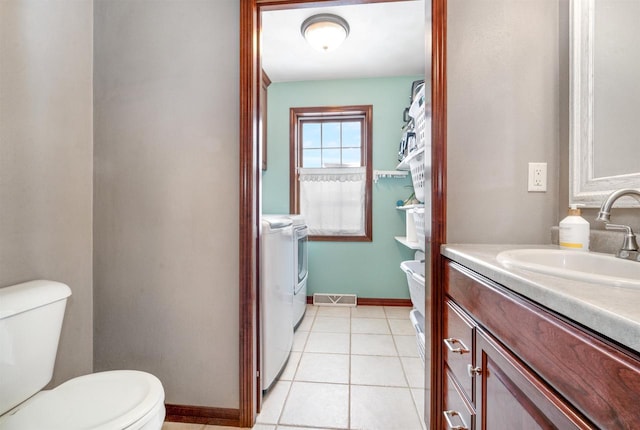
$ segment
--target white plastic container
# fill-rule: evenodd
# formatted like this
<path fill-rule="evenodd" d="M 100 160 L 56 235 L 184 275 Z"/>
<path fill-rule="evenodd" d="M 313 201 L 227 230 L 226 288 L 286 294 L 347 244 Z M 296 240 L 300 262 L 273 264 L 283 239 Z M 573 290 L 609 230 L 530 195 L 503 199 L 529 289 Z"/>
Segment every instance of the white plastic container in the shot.
<path fill-rule="evenodd" d="M 417 234 L 415 222 L 414 213 L 415 209 L 408 209 L 406 212 L 405 220 L 406 232 L 405 236 L 407 241 L 413 243 L 417 242 Z"/>
<path fill-rule="evenodd" d="M 425 262 L 421 260 L 410 260 L 401 262 L 400 268 L 405 272 L 409 289 L 411 300 L 413 305 L 420 313 L 424 319 L 425 313 Z"/>
<path fill-rule="evenodd" d="M 559 224 L 559 244 L 561 248 L 582 251 L 589 251 L 590 223 L 581 217 L 581 213 L 576 204 L 572 204 L 568 212 L 568 216 L 563 219 Z"/>
<path fill-rule="evenodd" d="M 415 133 L 416 137 L 416 149 L 422 148 L 425 146 L 428 136 L 426 112 L 425 93 L 425 87 L 423 83 L 415 97 L 413 102 L 410 107 L 409 114 L 414 120 Z"/>
<path fill-rule="evenodd" d="M 426 232 L 425 227 L 425 211 L 424 207 L 418 207 L 413 210 L 413 214 L 415 229 L 416 240 L 418 244 L 420 250 L 425 251 L 425 238 Z"/>
<path fill-rule="evenodd" d="M 419 202 L 424 203 L 425 199 L 425 174 L 426 176 L 425 153 L 424 148 L 422 148 L 412 154 L 408 157 L 408 161 L 414 189 L 415 197 Z"/>
<path fill-rule="evenodd" d="M 425 361 L 426 350 L 425 341 L 425 318 L 421 315 L 417 309 L 413 309 L 410 313 L 410 320 L 414 328 L 416 335 L 417 349 L 423 365 L 424 367 Z"/>

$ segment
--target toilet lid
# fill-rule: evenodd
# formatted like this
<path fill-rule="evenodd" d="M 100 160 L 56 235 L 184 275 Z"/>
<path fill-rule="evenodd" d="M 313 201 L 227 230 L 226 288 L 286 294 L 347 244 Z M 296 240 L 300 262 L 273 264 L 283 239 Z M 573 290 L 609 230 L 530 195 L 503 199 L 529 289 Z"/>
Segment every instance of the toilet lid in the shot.
<path fill-rule="evenodd" d="M 26 429 L 74 430 L 87 429 L 100 430 L 126 429 L 147 414 L 155 407 L 164 402 L 164 392 L 160 381 L 153 375 L 144 372 L 127 370 L 95 373 L 75 378 L 64 383 L 52 390 L 42 394 L 2 422 L 2 429 Z"/>

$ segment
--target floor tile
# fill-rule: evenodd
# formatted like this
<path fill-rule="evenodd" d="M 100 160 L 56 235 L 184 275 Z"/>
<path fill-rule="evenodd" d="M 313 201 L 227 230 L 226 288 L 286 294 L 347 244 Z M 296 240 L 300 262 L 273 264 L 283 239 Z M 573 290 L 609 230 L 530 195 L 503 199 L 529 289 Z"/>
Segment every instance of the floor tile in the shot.
<path fill-rule="evenodd" d="M 349 371 L 350 367 L 349 355 L 345 354 L 327 354 L 311 353 L 307 352 L 302 355 L 295 378 L 296 381 L 317 382 L 336 383 L 349 384 Z"/>
<path fill-rule="evenodd" d="M 238 428 L 237 427 L 225 426 L 207 425 L 204 425 L 202 428 L 202 430 L 238 430 Z M 268 427 L 267 430 L 269 430 Z"/>
<path fill-rule="evenodd" d="M 318 306 L 313 305 L 308 303 L 306 306 L 305 315 L 305 316 L 309 316 L 310 315 L 315 316 L 317 312 Z"/>
<path fill-rule="evenodd" d="M 332 429 L 377 430 L 427 430 L 423 425 L 424 391 L 424 368 L 418 353 L 414 329 L 409 320 L 410 308 L 381 306 L 337 307 L 308 305 L 304 319 L 296 330 L 290 358 L 278 381 L 265 397 L 261 413 L 253 430 L 325 430 Z M 226 427 L 194 425 L 195 427 L 168 427 L 162 430 L 222 430 Z"/>
<path fill-rule="evenodd" d="M 309 310 L 307 310 L 307 312 L 298 326 L 295 330 L 298 331 L 310 331 L 315 318 L 315 312 L 311 314 L 310 315 Z"/>
<path fill-rule="evenodd" d="M 299 382 L 293 382 L 291 389 L 280 420 L 280 424 L 285 424 L 301 426 L 318 426 L 344 429 L 348 428 L 349 406 L 349 385 Z"/>
<path fill-rule="evenodd" d="M 351 318 L 386 318 L 386 315 L 382 306 L 359 306 L 351 308 Z"/>
<path fill-rule="evenodd" d="M 422 426 L 416 409 L 414 405 L 410 389 L 406 388 L 386 387 L 376 387 L 353 385 L 351 389 L 351 428 L 371 430 L 422 430 Z"/>
<path fill-rule="evenodd" d="M 390 334 L 390 330 L 389 325 L 386 319 L 366 318 L 353 318 L 351 321 L 351 333 L 376 334 Z"/>
<path fill-rule="evenodd" d="M 393 338 L 395 342 L 398 351 L 398 355 L 406 357 L 419 357 L 416 335 L 394 335 Z"/>
<path fill-rule="evenodd" d="M 302 353 L 297 351 L 292 351 L 287 362 L 284 369 L 279 377 L 279 380 L 293 380 L 293 378 L 297 369 Z"/>
<path fill-rule="evenodd" d="M 293 426 L 279 425 L 276 430 L 330 430 L 332 429 L 323 428 L 315 426 L 311 427 L 295 427 Z"/>
<path fill-rule="evenodd" d="M 262 424 L 256 423 L 252 428 L 252 430 L 276 430 L 276 425 L 268 424 Z M 208 429 L 203 429 L 206 430 Z"/>
<path fill-rule="evenodd" d="M 330 317 L 318 316 L 316 318 L 311 331 L 314 332 L 348 333 L 350 332 L 350 318 L 334 317 Z"/>
<path fill-rule="evenodd" d="M 381 356 L 371 356 L 351 355 L 351 384 L 402 387 L 408 387 L 407 383 L 401 362 L 399 357 Z"/>
<path fill-rule="evenodd" d="M 424 388 L 424 376 L 425 368 L 421 359 L 414 357 L 400 357 L 410 388 Z"/>
<path fill-rule="evenodd" d="M 165 422 L 163 425 L 162 430 L 238 430 L 238 427 L 222 426 L 211 425 L 195 424 L 185 423 L 169 422 Z M 251 430 L 274 430 L 277 428 L 273 425 L 268 425 L 256 424 Z"/>
<path fill-rule="evenodd" d="M 317 306 L 317 312 L 316 316 L 333 317 L 340 317 L 349 318 L 351 313 L 351 307 L 345 306 Z"/>
<path fill-rule="evenodd" d="M 262 409 L 256 420 L 256 423 L 267 424 L 277 424 L 278 420 L 280 416 L 291 386 L 291 381 L 278 381 L 272 387 L 264 398 L 263 397 Z"/>
<path fill-rule="evenodd" d="M 326 353 L 347 354 L 350 352 L 349 337 L 351 336 L 347 333 L 333 333 L 311 332 L 308 338 L 304 351 L 307 352 Z"/>
<path fill-rule="evenodd" d="M 201 430 L 205 427 L 204 426 L 203 424 L 191 424 L 187 423 L 169 422 L 164 422 L 162 428 L 162 430 Z"/>
<path fill-rule="evenodd" d="M 294 351 L 302 352 L 304 349 L 309 333 L 308 331 L 296 330 L 294 334 L 293 342 L 291 350 Z"/>
<path fill-rule="evenodd" d="M 416 332 L 410 320 L 406 319 L 388 319 L 392 334 L 397 335 L 415 335 Z"/>
<path fill-rule="evenodd" d="M 384 310 L 387 318 L 392 319 L 404 319 L 409 321 L 409 314 L 412 308 L 407 306 L 384 306 Z"/>
<path fill-rule="evenodd" d="M 391 335 L 361 334 L 351 334 L 351 353 L 359 355 L 374 355 L 397 356 L 397 352 Z"/>
<path fill-rule="evenodd" d="M 414 404 L 418 412 L 419 418 L 420 416 L 420 421 L 423 425 L 423 429 L 425 430 L 429 427 L 429 423 L 425 419 L 425 406 L 424 402 L 425 396 L 425 391 L 422 389 L 418 389 L 414 388 L 410 390 L 414 400 Z M 428 411 L 426 416 L 429 416 Z M 427 404 L 427 408 L 429 407 Z"/>

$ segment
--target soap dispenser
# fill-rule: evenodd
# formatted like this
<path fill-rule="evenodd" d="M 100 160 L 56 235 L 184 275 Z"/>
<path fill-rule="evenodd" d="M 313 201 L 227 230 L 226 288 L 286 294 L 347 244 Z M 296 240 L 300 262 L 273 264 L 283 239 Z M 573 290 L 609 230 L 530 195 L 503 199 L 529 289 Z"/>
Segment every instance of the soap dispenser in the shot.
<path fill-rule="evenodd" d="M 561 248 L 567 249 L 588 251 L 589 249 L 590 223 L 581 217 L 581 212 L 577 204 L 571 204 L 568 212 L 568 216 L 563 219 L 559 224 L 559 244 Z"/>

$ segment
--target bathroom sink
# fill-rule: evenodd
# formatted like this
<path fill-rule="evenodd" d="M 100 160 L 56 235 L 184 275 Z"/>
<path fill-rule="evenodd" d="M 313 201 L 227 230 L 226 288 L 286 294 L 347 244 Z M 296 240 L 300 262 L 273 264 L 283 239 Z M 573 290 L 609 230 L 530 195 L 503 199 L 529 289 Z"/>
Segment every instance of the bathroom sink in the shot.
<path fill-rule="evenodd" d="M 612 255 L 599 253 L 556 249 L 520 249 L 504 251 L 497 255 L 497 261 L 509 268 L 516 268 L 569 279 L 614 286 L 631 287 L 640 288 L 640 262 L 636 262 L 617 258 Z"/>

